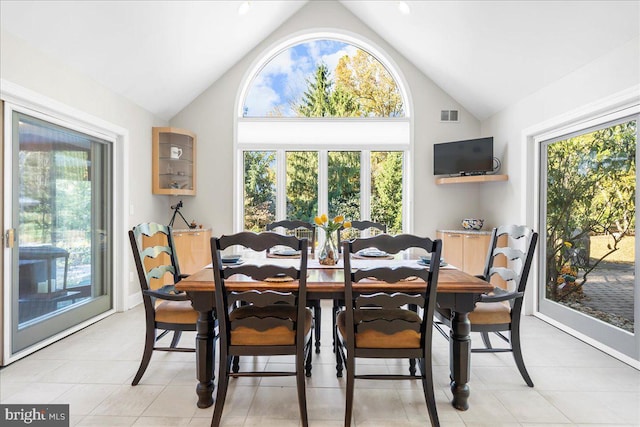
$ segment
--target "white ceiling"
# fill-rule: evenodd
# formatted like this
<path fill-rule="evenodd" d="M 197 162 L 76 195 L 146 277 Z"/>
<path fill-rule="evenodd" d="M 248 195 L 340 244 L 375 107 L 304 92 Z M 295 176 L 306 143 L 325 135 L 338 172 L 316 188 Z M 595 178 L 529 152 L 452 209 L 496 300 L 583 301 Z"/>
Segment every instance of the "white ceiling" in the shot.
<path fill-rule="evenodd" d="M 640 33 L 640 1 L 408 1 L 412 13 L 404 15 L 399 12 L 397 1 L 358 1 L 340 1 L 348 9 L 479 119 L 484 119 L 637 37 Z M 248 14 L 238 15 L 239 1 L 20 1 L 0 0 L 0 28 L 88 75 L 112 90 L 165 119 L 171 118 L 214 82 L 261 41 L 308 2 L 304 1 L 252 1 Z"/>

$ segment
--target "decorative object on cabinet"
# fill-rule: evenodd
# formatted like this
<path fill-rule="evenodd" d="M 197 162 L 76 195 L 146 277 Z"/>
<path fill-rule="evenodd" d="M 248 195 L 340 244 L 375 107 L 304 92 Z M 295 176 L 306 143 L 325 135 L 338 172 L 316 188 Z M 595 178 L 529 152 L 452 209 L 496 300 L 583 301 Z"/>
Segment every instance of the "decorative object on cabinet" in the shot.
<path fill-rule="evenodd" d="M 153 136 L 152 157 L 152 194 L 169 195 L 196 195 L 196 135 L 190 131 L 171 127 L 154 127 L 152 132 Z"/>
<path fill-rule="evenodd" d="M 171 227 L 174 227 L 175 219 L 176 219 L 176 215 L 179 215 L 187 226 L 192 229 L 197 227 L 193 226 L 189 223 L 187 221 L 183 215 L 179 210 L 183 207 L 183 203 L 181 199 L 177 204 L 171 206 L 171 209 L 175 211 L 174 212 L 168 225 Z"/>
<path fill-rule="evenodd" d="M 464 230 L 439 230 L 436 237 L 443 240 L 443 247 L 442 256 L 447 262 L 447 263 L 459 268 L 463 271 L 470 274 L 477 275 L 483 274 L 487 253 L 491 238 L 491 232 Z"/>
<path fill-rule="evenodd" d="M 484 219 L 470 218 L 466 218 L 462 220 L 461 224 L 464 229 L 469 230 L 480 230 L 482 227 L 484 223 Z"/>

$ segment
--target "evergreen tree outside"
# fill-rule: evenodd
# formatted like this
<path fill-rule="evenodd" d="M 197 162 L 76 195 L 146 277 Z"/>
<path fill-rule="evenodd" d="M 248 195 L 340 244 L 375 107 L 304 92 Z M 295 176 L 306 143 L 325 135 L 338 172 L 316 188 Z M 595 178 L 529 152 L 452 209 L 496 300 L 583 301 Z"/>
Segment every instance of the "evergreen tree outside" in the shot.
<path fill-rule="evenodd" d="M 287 179 L 286 183 L 287 191 L 287 218 L 293 220 L 299 220 L 312 223 L 318 211 L 318 151 L 288 151 L 286 154 L 286 161 Z"/>
<path fill-rule="evenodd" d="M 275 151 L 245 151 L 244 156 L 244 214 L 245 222 L 244 226 L 245 230 L 256 231 L 263 231 L 267 224 L 275 220 L 275 211 L 276 207 L 275 200 L 276 195 L 275 190 L 276 183 L 274 166 L 276 155 Z"/>
<path fill-rule="evenodd" d="M 342 215 L 350 220 L 360 219 L 360 152 L 356 151 L 332 151 L 328 153 L 328 185 L 329 217 L 334 217 L 338 215 Z"/>
<path fill-rule="evenodd" d="M 371 201 L 371 217 L 373 221 L 382 223 L 387 225 L 388 233 L 395 234 L 402 232 L 402 176 L 403 152 L 371 152 L 371 186 L 372 190 Z"/>
<path fill-rule="evenodd" d="M 332 89 L 333 83 L 330 77 L 328 67 L 323 63 L 318 64 L 313 77 L 307 79 L 307 88 L 304 92 L 300 101 L 296 103 L 295 110 L 300 117 L 327 117 L 332 116 L 333 107 L 332 106 Z"/>

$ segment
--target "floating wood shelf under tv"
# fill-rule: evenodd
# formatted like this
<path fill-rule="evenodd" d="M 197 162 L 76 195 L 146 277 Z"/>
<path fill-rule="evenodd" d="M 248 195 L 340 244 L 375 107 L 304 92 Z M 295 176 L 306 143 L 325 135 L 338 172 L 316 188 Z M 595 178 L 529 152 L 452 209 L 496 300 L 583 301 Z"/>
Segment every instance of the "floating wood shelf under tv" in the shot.
<path fill-rule="evenodd" d="M 465 176 L 443 177 L 436 179 L 436 184 L 446 184 L 469 183 L 477 183 L 488 182 L 507 181 L 509 176 L 504 174 L 502 175 L 475 175 Z"/>

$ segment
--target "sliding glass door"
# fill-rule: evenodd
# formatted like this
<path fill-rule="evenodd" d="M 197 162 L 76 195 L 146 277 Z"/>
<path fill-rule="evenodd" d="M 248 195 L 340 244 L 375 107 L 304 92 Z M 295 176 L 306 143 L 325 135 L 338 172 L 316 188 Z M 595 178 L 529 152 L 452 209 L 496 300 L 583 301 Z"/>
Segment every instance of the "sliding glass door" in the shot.
<path fill-rule="evenodd" d="M 637 179 L 636 164 L 638 136 L 637 116 L 631 116 L 584 129 L 546 141 L 541 144 L 541 230 L 545 230 L 545 240 L 541 246 L 542 259 L 540 274 L 544 281 L 539 290 L 539 308 L 540 312 L 584 335 L 634 359 L 638 359 L 637 320 L 635 315 L 639 296 L 636 273 L 636 193 Z"/>
<path fill-rule="evenodd" d="M 112 144 L 108 141 L 46 118 L 13 110 L 6 124 L 11 126 L 11 158 L 8 166 L 11 188 L 6 188 L 7 201 L 12 208 L 10 231 L 15 235 L 10 250 L 11 289 L 9 302 L 11 325 L 11 354 L 15 354 L 112 308 L 113 279 L 112 274 Z"/>

